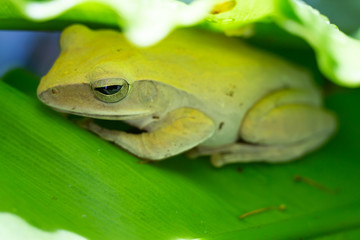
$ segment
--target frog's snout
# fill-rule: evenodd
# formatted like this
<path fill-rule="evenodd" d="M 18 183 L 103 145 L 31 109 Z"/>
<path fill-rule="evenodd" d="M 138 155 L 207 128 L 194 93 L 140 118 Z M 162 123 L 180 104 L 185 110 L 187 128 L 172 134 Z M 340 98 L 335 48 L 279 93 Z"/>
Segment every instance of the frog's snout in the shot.
<path fill-rule="evenodd" d="M 60 92 L 59 88 L 55 87 L 50 88 L 41 90 L 40 86 L 39 86 L 37 91 L 37 95 L 40 100 L 45 103 L 47 103 L 49 99 L 50 96 L 54 96 L 59 94 Z"/>

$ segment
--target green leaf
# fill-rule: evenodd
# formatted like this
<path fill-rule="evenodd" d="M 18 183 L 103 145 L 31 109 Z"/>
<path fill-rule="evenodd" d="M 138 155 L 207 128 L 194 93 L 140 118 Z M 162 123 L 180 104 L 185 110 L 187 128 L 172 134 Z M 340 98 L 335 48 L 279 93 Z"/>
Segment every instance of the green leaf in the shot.
<path fill-rule="evenodd" d="M 360 193 L 357 189 L 360 182 L 359 128 L 354 127 L 360 120 L 360 113 L 353 110 L 352 103 L 360 100 L 360 90 L 335 93 L 328 99 L 328 105 L 338 113 L 340 122 L 339 132 L 329 144 L 320 150 L 300 160 L 287 164 L 237 164 L 214 170 L 207 158 L 188 160 L 182 155 L 154 164 L 140 164 L 139 160 L 111 144 L 80 128 L 75 124 L 43 105 L 31 94 L 23 94 L 36 85 L 33 77 L 22 71 L 15 71 L 8 74 L 0 86 L 0 101 L 2 112 L 0 120 L 0 184 L 0 211 L 14 213 L 38 228 L 47 231 L 62 229 L 73 232 L 89 239 L 299 239 L 346 231 L 360 226 Z M 238 216 L 256 209 L 281 205 L 286 204 L 286 211 L 270 210 L 239 220 Z M 293 181 L 294 174 L 309 178 L 329 188 L 330 192 L 302 182 Z M 21 86 L 27 82 L 28 86 Z"/>

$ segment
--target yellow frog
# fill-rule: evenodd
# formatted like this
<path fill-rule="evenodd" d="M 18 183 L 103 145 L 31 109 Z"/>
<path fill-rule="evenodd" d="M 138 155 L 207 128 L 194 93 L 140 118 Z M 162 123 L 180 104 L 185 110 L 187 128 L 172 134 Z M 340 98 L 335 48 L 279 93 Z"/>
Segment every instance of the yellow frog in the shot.
<path fill-rule="evenodd" d="M 133 134 L 121 131 L 105 129 L 91 122 L 86 127 L 106 140 L 111 141 L 137 156 L 147 159 L 160 160 L 190 150 L 190 156 L 211 155 L 212 165 L 219 166 L 235 162 L 250 162 L 255 161 L 282 162 L 297 158 L 323 144 L 332 134 L 336 127 L 335 117 L 321 106 L 321 97 L 308 72 L 273 55 L 253 48 L 238 39 L 230 38 L 220 34 L 200 30 L 187 29 L 177 30 L 157 45 L 147 48 L 136 48 L 126 41 L 123 34 L 112 30 L 101 30 L 93 31 L 82 25 L 73 25 L 64 30 L 60 40 L 61 54 L 47 75 L 42 78 L 38 90 L 38 97 L 42 102 L 59 111 L 94 118 L 116 120 L 120 120 L 145 131 L 139 134 Z"/>

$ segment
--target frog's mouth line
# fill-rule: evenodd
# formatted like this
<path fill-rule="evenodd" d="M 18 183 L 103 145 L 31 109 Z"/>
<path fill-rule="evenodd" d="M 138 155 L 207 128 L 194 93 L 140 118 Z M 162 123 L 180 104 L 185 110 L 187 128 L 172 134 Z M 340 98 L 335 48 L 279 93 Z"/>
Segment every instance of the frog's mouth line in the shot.
<path fill-rule="evenodd" d="M 92 114 L 82 113 L 80 114 L 74 111 L 61 109 L 62 108 L 50 107 L 56 111 L 75 115 L 85 117 L 97 119 L 110 120 L 128 120 L 141 118 L 146 116 L 150 113 L 146 112 L 138 113 L 134 114 L 122 115 L 110 115 Z"/>

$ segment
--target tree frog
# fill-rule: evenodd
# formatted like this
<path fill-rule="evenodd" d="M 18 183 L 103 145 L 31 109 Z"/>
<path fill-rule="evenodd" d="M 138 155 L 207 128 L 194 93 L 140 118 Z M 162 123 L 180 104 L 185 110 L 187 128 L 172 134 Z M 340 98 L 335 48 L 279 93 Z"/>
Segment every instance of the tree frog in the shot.
<path fill-rule="evenodd" d="M 298 158 L 323 144 L 333 133 L 336 127 L 336 121 L 334 115 L 322 107 L 322 98 L 309 72 L 278 57 L 250 46 L 238 39 L 198 29 L 184 29 L 175 31 L 155 46 L 144 48 L 138 48 L 130 44 L 121 33 L 111 30 L 92 30 L 82 25 L 72 25 L 64 30 L 60 38 L 61 53 L 51 69 L 41 80 L 37 91 L 40 101 L 59 111 L 98 119 L 121 120 L 144 131 L 139 134 L 135 134 L 103 128 L 90 121 L 86 127 L 101 137 L 118 145 L 138 157 L 153 160 L 161 160 L 188 151 L 188 156 L 210 155 L 212 164 L 219 167 L 227 163 L 260 161 L 275 162 L 283 162 Z"/>

